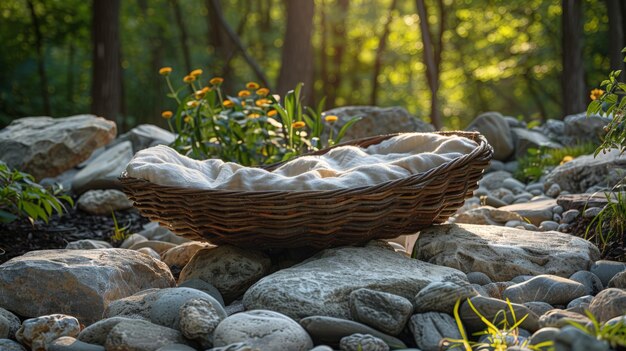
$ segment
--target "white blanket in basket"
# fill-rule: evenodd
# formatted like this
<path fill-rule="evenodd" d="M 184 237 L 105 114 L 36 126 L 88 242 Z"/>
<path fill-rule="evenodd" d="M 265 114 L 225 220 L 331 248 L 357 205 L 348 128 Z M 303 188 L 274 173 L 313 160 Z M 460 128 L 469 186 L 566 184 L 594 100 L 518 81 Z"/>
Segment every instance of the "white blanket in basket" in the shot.
<path fill-rule="evenodd" d="M 163 145 L 152 147 L 138 152 L 126 167 L 127 176 L 148 180 L 155 184 L 203 189 L 258 191 L 273 190 L 330 190 L 375 185 L 387 181 L 401 179 L 414 174 L 424 172 L 470 152 L 477 147 L 477 143 L 467 138 L 426 133 L 405 133 L 366 148 L 351 146 L 338 147 L 321 156 L 308 156 L 295 159 L 270 172 L 262 169 L 242 166 L 238 164 L 214 159 L 199 161 L 178 154 L 175 150 Z"/>

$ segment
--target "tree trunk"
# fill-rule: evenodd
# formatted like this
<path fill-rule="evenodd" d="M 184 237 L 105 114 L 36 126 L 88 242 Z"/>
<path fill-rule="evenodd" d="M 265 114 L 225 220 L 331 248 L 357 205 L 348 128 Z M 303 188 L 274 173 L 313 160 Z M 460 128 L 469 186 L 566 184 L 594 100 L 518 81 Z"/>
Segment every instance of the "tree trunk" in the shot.
<path fill-rule="evenodd" d="M 377 96 L 379 84 L 378 79 L 381 70 L 382 62 L 382 56 L 386 48 L 387 40 L 390 30 L 390 25 L 392 21 L 393 17 L 393 12 L 396 7 L 397 0 L 392 0 L 389 9 L 387 18 L 384 25 L 383 31 L 379 39 L 379 44 L 377 48 L 374 64 L 372 76 L 372 89 L 370 99 L 370 105 L 377 106 Z"/>
<path fill-rule="evenodd" d="M 93 48 L 93 69 L 91 113 L 116 121 L 121 128 L 122 90 L 122 74 L 120 62 L 121 54 L 119 32 L 119 20 L 120 0 L 93 0 L 92 30 Z"/>
<path fill-rule="evenodd" d="M 43 37 L 38 17 L 35 10 L 34 4 L 32 0 L 28 0 L 27 2 L 35 36 L 35 43 L 37 55 L 38 73 L 39 71 L 41 95 L 43 100 L 43 106 L 44 114 L 48 116 L 52 115 L 51 109 L 48 88 L 48 83 L 45 65 L 45 59 L 43 47 Z"/>
<path fill-rule="evenodd" d="M 424 0 L 416 0 L 416 5 L 418 14 L 420 21 L 420 28 L 422 36 L 424 59 L 426 67 L 426 76 L 431 94 L 431 122 L 436 129 L 441 129 L 442 125 L 439 107 L 438 97 L 439 79 L 438 63 L 436 62 L 435 51 L 435 47 L 433 43 L 429 27 L 427 10 L 425 5 Z M 443 17 L 444 13 L 441 13 L 441 17 Z"/>
<path fill-rule="evenodd" d="M 586 95 L 584 80 L 584 68 L 582 62 L 582 1 L 576 0 L 562 0 L 562 59 L 563 63 L 562 82 L 563 108 L 563 117 L 567 115 L 579 113 L 585 110 Z"/>
<path fill-rule="evenodd" d="M 278 79 L 276 92 L 280 95 L 283 96 L 300 82 L 304 82 L 303 92 L 305 99 L 309 104 L 311 103 L 313 76 L 313 56 L 312 39 L 314 7 L 314 0 L 287 0 L 287 23 L 282 52 L 281 68 Z"/>
<path fill-rule="evenodd" d="M 338 5 L 337 11 L 332 18 L 332 36 L 334 57 L 333 58 L 333 68 L 327 80 L 328 83 L 327 88 L 328 95 L 327 104 L 330 108 L 335 107 L 338 94 L 343 80 L 342 67 L 345 54 L 347 41 L 346 32 L 346 21 L 349 5 L 349 0 L 338 0 L 337 7 Z"/>
<path fill-rule="evenodd" d="M 609 20 L 609 53 L 611 68 L 611 70 L 624 70 L 623 54 L 621 52 L 625 45 L 623 27 L 623 21 L 620 3 L 623 0 L 606 0 Z"/>
<path fill-rule="evenodd" d="M 174 13 L 176 22 L 179 29 L 180 39 L 184 62 L 187 72 L 191 72 L 193 68 L 192 67 L 190 51 L 188 41 L 188 36 L 186 27 L 178 0 L 170 0 Z"/>
<path fill-rule="evenodd" d="M 327 93 L 329 85 L 328 82 L 328 78 L 329 74 L 328 69 L 328 59 L 327 50 L 328 44 L 327 21 L 326 5 L 324 0 L 320 0 L 319 12 L 320 20 L 320 27 L 319 29 L 321 38 L 320 41 L 320 47 L 318 51 L 319 55 L 320 69 L 320 76 L 322 83 L 322 95 L 327 97 Z M 327 98 L 324 108 L 326 110 L 330 109 L 332 105 L 330 105 Z"/>

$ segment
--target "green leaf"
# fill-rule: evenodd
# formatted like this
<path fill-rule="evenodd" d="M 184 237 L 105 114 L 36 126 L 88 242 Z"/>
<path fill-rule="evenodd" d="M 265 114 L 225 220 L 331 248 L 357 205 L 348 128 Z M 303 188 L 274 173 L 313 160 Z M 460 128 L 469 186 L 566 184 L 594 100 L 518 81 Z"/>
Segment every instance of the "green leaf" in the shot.
<path fill-rule="evenodd" d="M 0 210 L 0 223 L 9 223 L 14 221 L 19 218 L 19 217 L 13 214 L 3 210 Z"/>
<path fill-rule="evenodd" d="M 601 107 L 602 103 L 596 99 L 589 104 L 587 111 L 587 115 L 588 117 L 597 113 L 597 112 Z"/>
<path fill-rule="evenodd" d="M 347 131 L 352 125 L 356 123 L 362 119 L 362 117 L 354 117 L 345 124 L 339 131 L 336 138 L 334 138 L 334 140 L 335 144 L 339 143 L 344 136 Z"/>

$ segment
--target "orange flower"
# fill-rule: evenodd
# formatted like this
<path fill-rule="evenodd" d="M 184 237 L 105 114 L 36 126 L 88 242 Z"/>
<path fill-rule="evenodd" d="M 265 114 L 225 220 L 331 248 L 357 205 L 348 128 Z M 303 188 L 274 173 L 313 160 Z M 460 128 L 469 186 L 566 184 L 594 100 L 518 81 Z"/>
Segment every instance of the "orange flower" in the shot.
<path fill-rule="evenodd" d="M 325 116 L 325 121 L 329 123 L 336 122 L 338 119 L 338 117 L 334 115 L 327 115 L 329 116 Z"/>
<path fill-rule="evenodd" d="M 209 90 L 209 89 L 205 87 L 206 88 L 200 89 L 202 90 L 197 90 L 194 94 L 196 99 L 202 99 L 206 94 Z"/>
<path fill-rule="evenodd" d="M 162 117 L 166 119 L 168 119 L 172 117 L 173 115 L 172 111 L 163 111 L 161 114 Z"/>
<path fill-rule="evenodd" d="M 596 100 L 601 97 L 604 93 L 604 91 L 596 88 L 591 91 L 590 96 L 591 100 Z"/>
<path fill-rule="evenodd" d="M 256 106 L 262 107 L 267 106 L 272 102 L 268 99 L 264 98 L 262 99 L 260 99 L 255 102 Z"/>
<path fill-rule="evenodd" d="M 189 73 L 189 75 L 197 78 L 199 76 L 203 73 L 203 70 L 201 69 L 197 69 L 193 70 L 193 71 Z"/>
<path fill-rule="evenodd" d="M 244 98 L 249 96 L 251 95 L 250 91 L 246 90 L 242 90 L 238 92 L 238 97 Z"/>
<path fill-rule="evenodd" d="M 223 83 L 224 79 L 220 77 L 215 77 L 209 80 L 210 84 L 215 85 L 221 85 L 219 84 Z"/>
<path fill-rule="evenodd" d="M 296 121 L 298 122 L 293 122 L 292 124 L 292 128 L 297 129 L 298 129 L 302 128 L 306 126 L 305 122 L 301 121 Z"/>
<path fill-rule="evenodd" d="M 224 100 L 224 101 L 222 105 L 227 108 L 231 108 L 235 105 L 234 104 L 231 100 Z"/>
<path fill-rule="evenodd" d="M 261 115 L 257 113 L 252 113 L 247 116 L 250 118 L 255 119 L 261 117 Z"/>
<path fill-rule="evenodd" d="M 190 108 L 194 108 L 199 106 L 199 102 L 194 100 L 190 100 L 192 101 L 189 101 L 185 104 Z"/>
<path fill-rule="evenodd" d="M 190 123 L 192 121 L 192 117 L 191 116 L 187 116 L 184 118 L 184 122 L 186 123 Z"/>
<path fill-rule="evenodd" d="M 271 111 L 270 109 L 267 113 L 268 118 L 269 117 L 273 117 L 273 116 L 277 115 L 278 111 L 277 113 L 277 110 L 273 109 Z"/>
<path fill-rule="evenodd" d="M 572 156 L 568 155 L 566 157 L 565 155 L 560 163 L 560 165 L 562 165 L 573 160 L 574 158 Z"/>
<path fill-rule="evenodd" d="M 190 83 L 196 80 L 196 78 L 194 76 L 188 75 L 184 77 L 183 80 L 186 83 Z"/>
<path fill-rule="evenodd" d="M 253 90 L 259 89 L 259 87 L 260 87 L 258 83 L 254 82 L 249 82 L 246 84 L 246 88 Z"/>
<path fill-rule="evenodd" d="M 261 88 L 256 91 L 256 94 L 263 97 L 268 95 L 269 93 L 269 89 L 267 88 Z"/>
<path fill-rule="evenodd" d="M 172 71 L 172 68 L 170 67 L 163 67 L 159 69 L 159 74 L 164 76 L 168 76 Z"/>

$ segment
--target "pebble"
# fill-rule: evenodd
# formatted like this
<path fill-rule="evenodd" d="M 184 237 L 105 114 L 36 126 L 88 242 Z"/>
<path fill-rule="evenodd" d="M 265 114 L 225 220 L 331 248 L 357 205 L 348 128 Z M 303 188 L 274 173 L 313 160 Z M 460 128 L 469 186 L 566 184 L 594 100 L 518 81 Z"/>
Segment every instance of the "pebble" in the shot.
<path fill-rule="evenodd" d="M 614 288 L 607 288 L 598 293 L 591 302 L 589 306 L 589 311 L 601 322 L 607 321 L 615 317 L 623 315 L 626 310 L 626 290 Z"/>
<path fill-rule="evenodd" d="M 469 282 L 469 283 L 473 284 L 484 285 L 491 283 L 492 281 L 485 273 L 481 272 L 471 272 L 467 274 L 467 278 Z"/>
<path fill-rule="evenodd" d="M 531 275 L 520 275 L 511 279 L 511 283 L 512 282 L 516 284 L 527 281 L 535 277 Z"/>
<path fill-rule="evenodd" d="M 0 339 L 0 350 L 5 351 L 26 351 L 26 349 L 20 344 L 12 340 L 8 339 Z"/>
<path fill-rule="evenodd" d="M 608 286 L 609 281 L 618 273 L 626 270 L 626 263 L 614 261 L 604 260 L 599 260 L 592 264 L 589 270 L 590 272 L 595 274 L 601 281 L 604 287 Z"/>
<path fill-rule="evenodd" d="M 369 334 L 385 341 L 392 349 L 401 349 L 407 347 L 401 340 L 372 328 L 364 324 L 349 320 L 324 316 L 311 316 L 300 319 L 300 323 L 311 337 L 316 345 L 322 344 L 338 348 L 341 338 L 357 333 L 360 334 Z"/>
<path fill-rule="evenodd" d="M 562 218 L 561 214 L 555 213 L 553 215 L 553 221 L 556 222 L 557 222 L 557 224 L 561 222 Z"/>
<path fill-rule="evenodd" d="M 507 196 L 511 195 L 512 196 L 514 195 L 512 191 L 508 189 L 504 188 L 499 188 L 495 189 L 492 189 L 489 193 L 497 198 L 502 199 Z"/>
<path fill-rule="evenodd" d="M 595 274 L 589 271 L 582 270 L 577 272 L 576 272 L 569 277 L 569 279 L 575 281 L 584 285 L 587 289 L 587 295 L 595 295 L 605 288 L 600 278 Z"/>
<path fill-rule="evenodd" d="M 454 318 L 448 314 L 436 312 L 429 312 L 427 313 L 419 313 L 412 316 L 409 323 L 409 328 L 412 334 L 417 347 L 423 351 L 438 351 L 440 348 L 440 343 L 443 338 L 458 339 L 462 338 Z"/>
<path fill-rule="evenodd" d="M 589 305 L 593 299 L 595 297 L 591 295 L 586 295 L 572 300 L 567 306 L 568 311 L 569 309 L 578 308 L 579 310 L 583 310 L 588 309 Z"/>
<path fill-rule="evenodd" d="M 389 347 L 383 340 L 368 334 L 360 334 L 356 333 L 342 338 L 340 341 L 340 351 L 388 351 Z"/>
<path fill-rule="evenodd" d="M 162 261 L 170 267 L 177 267 L 180 269 L 184 268 L 191 259 L 197 252 L 199 250 L 205 248 L 210 248 L 215 246 L 208 243 L 201 242 L 195 241 L 192 241 L 176 246 L 166 251 L 162 255 Z"/>
<path fill-rule="evenodd" d="M 105 241 L 88 239 L 84 239 L 82 240 L 74 241 L 70 242 L 66 245 L 65 249 L 79 250 L 86 249 L 84 250 L 101 249 L 112 248 L 111 244 Z"/>
<path fill-rule="evenodd" d="M 120 246 L 120 248 L 128 249 L 129 248 L 135 244 L 141 242 L 148 241 L 148 239 L 142 235 L 138 234 L 134 233 L 136 234 L 132 234 L 124 240 Z"/>
<path fill-rule="evenodd" d="M 575 209 L 570 209 L 570 210 L 563 212 L 562 217 L 561 223 L 564 224 L 569 224 L 573 222 L 580 215 L 580 211 L 579 211 Z"/>
<path fill-rule="evenodd" d="M 215 347 L 205 351 L 259 351 L 259 349 L 251 347 L 247 343 L 243 342 L 239 342 L 221 347 Z"/>
<path fill-rule="evenodd" d="M 510 282 L 495 282 L 484 285 L 483 284 L 483 289 L 487 292 L 488 296 L 493 298 L 502 299 L 502 292 L 510 286 L 514 285 L 515 283 L 508 281 Z"/>
<path fill-rule="evenodd" d="M 481 200 L 485 205 L 490 206 L 497 208 L 502 207 L 507 205 L 509 204 L 497 198 L 487 195 L 488 196 L 481 197 Z"/>
<path fill-rule="evenodd" d="M 560 330 L 559 328 L 550 327 L 546 327 L 538 330 L 529 338 L 529 345 L 531 346 L 540 344 L 546 342 L 551 342 L 555 339 L 556 335 Z"/>
<path fill-rule="evenodd" d="M 85 343 L 73 337 L 68 336 L 64 336 L 59 338 L 55 340 L 47 346 L 47 351 L 105 351 L 104 346 Z"/>
<path fill-rule="evenodd" d="M 559 214 L 559 215 L 563 214 L 564 210 L 565 209 L 561 206 L 559 205 L 552 207 L 552 212 L 555 214 Z"/>
<path fill-rule="evenodd" d="M 4 317 L 0 315 L 0 339 L 5 339 L 9 337 L 11 324 L 10 326 L 10 321 Z"/>
<path fill-rule="evenodd" d="M 540 301 L 555 305 L 566 305 L 572 300 L 587 294 L 587 288 L 583 285 L 572 280 L 553 275 L 539 275 L 527 281 L 508 287 L 503 293 L 503 298 L 507 298 L 512 302 L 521 303 L 533 301 Z"/>
<path fill-rule="evenodd" d="M 494 321 L 496 325 L 505 319 L 501 310 L 507 311 L 506 316 L 510 326 L 515 323 L 509 311 L 511 305 L 518 321 L 524 316 L 528 315 L 521 324 L 520 327 L 529 331 L 533 332 L 539 329 L 538 316 L 525 306 L 515 303 L 507 304 L 504 300 L 480 296 L 476 296 L 469 300 L 477 311 L 487 320 Z M 485 326 L 481 319 L 470 307 L 467 300 L 461 306 L 459 313 L 464 325 L 470 332 L 474 332 L 484 330 Z"/>
<path fill-rule="evenodd" d="M 148 240 L 146 241 L 141 241 L 136 243 L 129 247 L 130 250 L 138 250 L 145 247 L 150 248 L 157 252 L 159 255 L 172 248 L 178 245 L 171 243 L 162 241 L 152 240 Z"/>
<path fill-rule="evenodd" d="M 161 256 L 153 249 L 149 247 L 143 247 L 136 250 L 137 251 L 147 255 L 155 259 L 160 260 L 161 260 Z"/>
<path fill-rule="evenodd" d="M 0 324 L 4 325 L 4 328 L 8 329 L 7 336 L 2 337 L 0 334 L 0 339 L 5 338 L 9 338 L 14 339 L 16 333 L 19 329 L 21 325 L 21 321 L 16 315 L 9 311 L 0 307 L 0 317 L 2 317 L 2 321 Z"/>
<path fill-rule="evenodd" d="M 587 218 L 588 219 L 596 217 L 602 210 L 602 208 L 596 207 L 591 207 L 584 210 L 583 214 L 583 218 Z"/>
<path fill-rule="evenodd" d="M 570 322 L 575 322 L 584 325 L 591 321 L 589 318 L 582 314 L 570 311 L 558 309 L 554 309 L 542 315 L 539 319 L 539 324 L 542 328 L 546 327 L 550 327 L 561 328 L 567 325 L 570 325 Z"/>
<path fill-rule="evenodd" d="M 522 304 L 538 316 L 541 316 L 554 308 L 553 306 L 545 302 L 537 301 L 533 301 L 531 302 L 527 302 Z"/>
<path fill-rule="evenodd" d="M 543 195 L 543 191 L 542 191 L 538 189 L 534 189 L 529 191 L 533 196 L 538 196 Z"/>
<path fill-rule="evenodd" d="M 351 292 L 349 296 L 349 300 L 351 315 L 354 320 L 369 325 L 390 335 L 399 335 L 413 312 L 413 304 L 407 299 L 401 296 L 384 292 L 363 288 Z"/>
<path fill-rule="evenodd" d="M 526 186 L 525 184 L 514 178 L 506 178 L 502 183 L 503 187 L 513 191 L 523 191 Z"/>
<path fill-rule="evenodd" d="M 183 287 L 196 289 L 204 292 L 216 299 L 222 306 L 226 306 L 225 305 L 223 298 L 220 292 L 211 284 L 205 281 L 195 278 L 197 279 L 191 279 L 181 283 L 177 286 L 181 288 Z"/>
<path fill-rule="evenodd" d="M 103 319 L 95 323 L 90 325 L 81 331 L 78 336 L 78 340 L 90 344 L 104 345 L 106 343 L 106 339 L 110 331 L 118 324 L 124 321 L 131 322 L 135 320 L 130 318 L 122 317 L 112 317 Z"/>
<path fill-rule="evenodd" d="M 533 183 L 526 185 L 525 190 L 529 192 L 533 191 L 534 190 L 539 190 L 543 192 L 544 188 L 544 183 Z"/>
<path fill-rule="evenodd" d="M 558 223 L 554 221 L 542 221 L 538 229 L 541 231 L 553 231 L 558 229 L 559 223 Z"/>
<path fill-rule="evenodd" d="M 523 222 L 518 220 L 517 220 L 506 221 L 505 226 L 508 227 L 515 228 L 519 226 L 523 226 Z"/>
<path fill-rule="evenodd" d="M 477 291 L 468 284 L 464 283 L 458 283 L 449 281 L 451 282 L 432 282 L 418 292 L 413 300 L 413 304 L 415 307 L 415 313 L 428 312 L 440 312 L 452 314 L 454 310 L 454 306 L 457 300 L 465 301 L 466 299 L 478 295 Z"/>
<path fill-rule="evenodd" d="M 118 351 L 127 350 L 132 351 L 151 350 L 155 350 L 163 346 L 177 343 L 186 344 L 187 342 L 179 331 L 143 320 L 136 319 L 131 321 L 124 321 L 120 322 L 111 329 L 108 335 L 104 346 L 107 351 Z"/>
<path fill-rule="evenodd" d="M 556 229 L 560 232 L 567 233 L 569 231 L 570 225 L 568 224 L 562 223 L 564 224 L 560 224 L 558 228 Z"/>
<path fill-rule="evenodd" d="M 61 314 L 53 314 L 25 320 L 16 334 L 16 339 L 20 342 L 29 347 L 34 351 L 45 351 L 48 344 L 60 337 L 65 336 L 70 336 L 74 337 L 78 335 L 80 331 L 80 322 L 74 317 Z"/>
<path fill-rule="evenodd" d="M 191 347 L 183 344 L 168 344 L 170 345 L 163 346 L 157 349 L 156 351 L 196 351 L 196 348 Z"/>
<path fill-rule="evenodd" d="M 593 336 L 586 333 L 573 326 L 568 325 L 564 327 L 555 335 L 554 344 L 555 351 L 562 351 L 566 350 L 573 351 L 608 351 L 610 348 L 607 342 L 598 340 Z"/>
<path fill-rule="evenodd" d="M 623 271 L 618 273 L 609 281 L 608 286 L 610 288 L 615 288 L 626 289 L 626 271 Z"/>
<path fill-rule="evenodd" d="M 506 203 L 508 204 L 512 204 L 515 200 L 515 198 L 513 194 L 507 194 L 501 198 L 501 201 Z"/>
<path fill-rule="evenodd" d="M 555 198 L 559 195 L 561 191 L 561 187 L 556 183 L 554 183 L 546 190 L 545 194 L 550 197 Z"/>
<path fill-rule="evenodd" d="M 220 304 L 217 309 L 215 305 L 204 300 L 198 299 L 188 300 L 184 305 L 179 308 L 180 330 L 183 335 L 189 339 L 197 341 L 202 348 L 209 348 L 213 346 L 213 334 L 219 323 L 226 318 L 226 312 L 222 309 Z"/>

